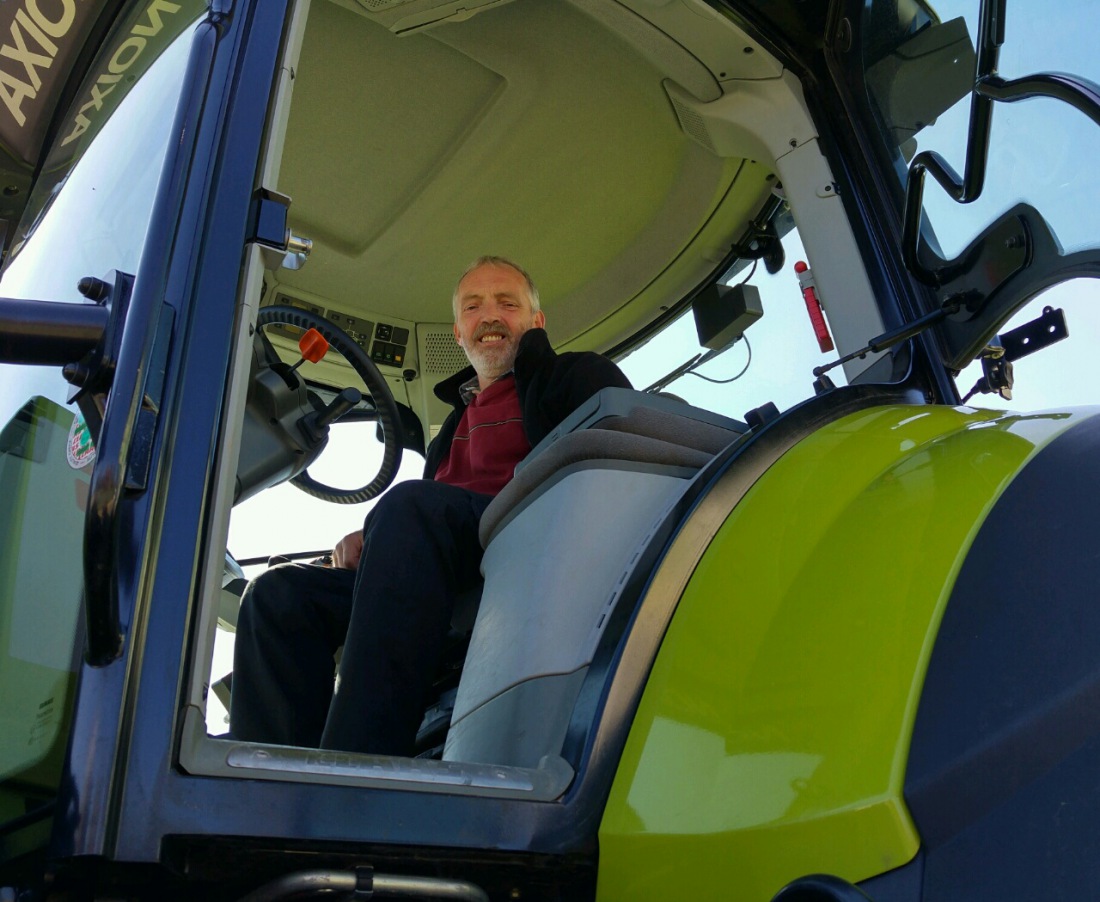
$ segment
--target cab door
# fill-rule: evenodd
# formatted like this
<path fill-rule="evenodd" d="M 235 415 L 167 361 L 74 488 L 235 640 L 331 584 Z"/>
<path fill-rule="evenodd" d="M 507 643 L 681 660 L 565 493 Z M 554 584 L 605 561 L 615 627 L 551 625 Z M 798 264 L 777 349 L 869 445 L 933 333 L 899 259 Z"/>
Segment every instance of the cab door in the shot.
<path fill-rule="evenodd" d="M 50 857 L 116 856 L 123 800 L 140 798 L 140 765 L 167 766 L 186 639 L 185 628 L 209 459 L 216 439 L 243 256 L 255 230 L 250 226 L 258 153 L 283 33 L 286 3 L 142 0 L 86 5 L 95 11 L 70 28 L 69 45 L 53 49 L 72 66 L 70 79 L 50 96 L 65 98 L 54 108 L 35 109 L 35 124 L 45 136 L 39 157 L 0 163 L 3 176 L 24 168 L 30 187 L 22 204 L 11 201 L 22 189 L 17 178 L 4 190 L 6 209 L 22 216 L 9 224 L 0 288 L 0 705 L 0 877 L 48 847 Z M 32 27 L 41 9 L 28 2 L 14 12 L 13 34 L 61 45 L 60 25 Z M 40 46 L 23 84 L 32 95 L 46 56 Z M 151 610 L 170 614 L 154 623 Z M 59 4 L 63 19 L 74 2 Z"/>

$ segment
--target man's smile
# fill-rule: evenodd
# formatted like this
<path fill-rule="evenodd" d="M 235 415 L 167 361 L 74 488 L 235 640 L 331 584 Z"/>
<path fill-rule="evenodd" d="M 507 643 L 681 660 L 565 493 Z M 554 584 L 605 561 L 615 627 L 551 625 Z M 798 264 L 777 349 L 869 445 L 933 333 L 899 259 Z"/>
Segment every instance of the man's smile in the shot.
<path fill-rule="evenodd" d="M 484 325 L 475 330 L 474 340 L 479 344 L 497 343 L 502 342 L 511 337 L 511 333 L 498 323 Z"/>

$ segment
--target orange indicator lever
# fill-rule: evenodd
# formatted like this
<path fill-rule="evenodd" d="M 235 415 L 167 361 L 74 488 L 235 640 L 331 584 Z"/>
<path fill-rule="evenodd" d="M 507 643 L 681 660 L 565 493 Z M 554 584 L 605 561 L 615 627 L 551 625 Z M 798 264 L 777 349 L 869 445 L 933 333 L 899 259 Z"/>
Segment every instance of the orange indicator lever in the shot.
<path fill-rule="evenodd" d="M 298 343 L 302 357 L 290 367 L 290 372 L 294 372 L 305 362 L 317 363 L 325 356 L 329 348 L 329 343 L 317 329 L 311 328 L 301 336 Z"/>
<path fill-rule="evenodd" d="M 329 343 L 317 329 L 311 328 L 300 337 L 298 344 L 303 359 L 313 363 L 319 362 L 326 354 L 329 348 Z"/>

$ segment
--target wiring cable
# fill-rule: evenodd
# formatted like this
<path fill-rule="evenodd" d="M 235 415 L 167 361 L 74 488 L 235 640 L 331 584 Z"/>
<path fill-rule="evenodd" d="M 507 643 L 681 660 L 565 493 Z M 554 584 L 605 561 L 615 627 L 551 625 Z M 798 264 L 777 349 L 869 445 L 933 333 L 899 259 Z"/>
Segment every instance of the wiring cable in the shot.
<path fill-rule="evenodd" d="M 692 375 L 711 383 L 716 384 L 728 384 L 733 382 L 745 375 L 751 365 L 752 359 L 752 348 L 747 336 L 742 336 L 748 352 L 748 357 L 742 369 L 734 376 L 724 379 L 719 379 L 707 376 L 697 372 L 694 368 L 687 371 L 686 375 Z M 696 367 L 704 361 L 700 360 Z"/>

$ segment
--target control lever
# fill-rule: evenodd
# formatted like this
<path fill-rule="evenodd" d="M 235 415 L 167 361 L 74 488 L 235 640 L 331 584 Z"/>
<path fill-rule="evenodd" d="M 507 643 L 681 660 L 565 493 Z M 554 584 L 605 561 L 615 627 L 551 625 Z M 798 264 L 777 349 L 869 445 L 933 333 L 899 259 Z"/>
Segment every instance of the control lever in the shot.
<path fill-rule="evenodd" d="M 300 427 L 314 444 L 323 440 L 327 433 L 329 426 L 362 401 L 362 393 L 354 387 L 347 387 L 342 390 L 331 402 L 322 409 L 307 415 L 300 420 Z"/>

